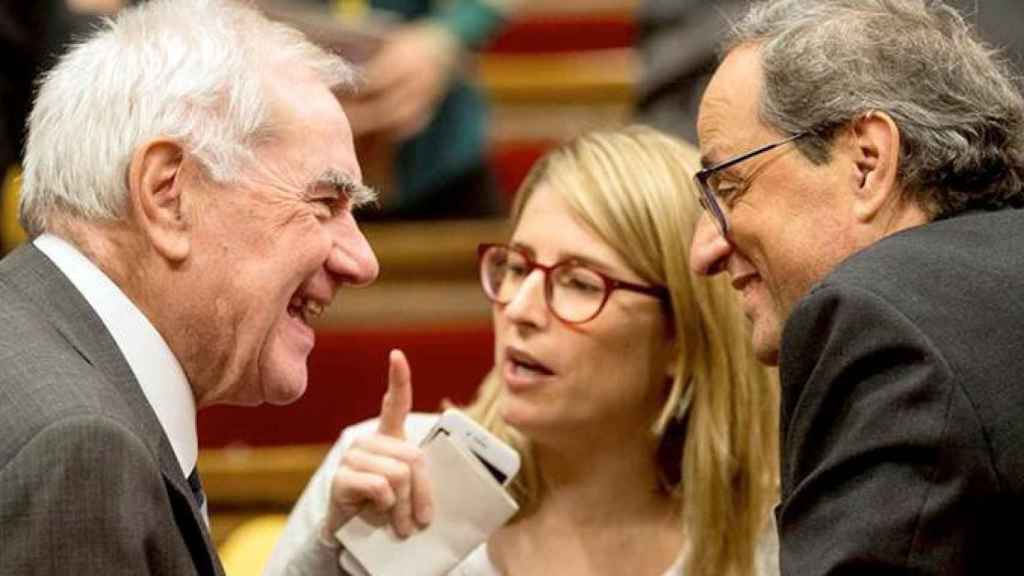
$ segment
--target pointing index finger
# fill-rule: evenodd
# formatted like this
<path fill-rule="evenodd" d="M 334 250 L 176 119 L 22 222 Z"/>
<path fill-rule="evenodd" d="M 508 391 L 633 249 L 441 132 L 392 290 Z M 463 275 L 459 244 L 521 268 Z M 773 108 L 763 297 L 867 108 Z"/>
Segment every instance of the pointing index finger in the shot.
<path fill-rule="evenodd" d="M 382 399 L 378 431 L 381 434 L 398 438 L 404 438 L 404 422 L 412 407 L 412 395 L 411 372 L 407 359 L 401 350 L 395 349 L 389 353 L 389 369 L 388 388 Z"/>

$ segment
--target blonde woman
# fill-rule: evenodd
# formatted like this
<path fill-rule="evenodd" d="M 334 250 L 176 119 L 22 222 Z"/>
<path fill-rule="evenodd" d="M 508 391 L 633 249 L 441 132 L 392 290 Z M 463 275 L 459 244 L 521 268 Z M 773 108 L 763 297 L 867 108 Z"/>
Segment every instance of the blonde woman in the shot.
<path fill-rule="evenodd" d="M 531 170 L 517 196 L 508 243 L 480 247 L 481 283 L 494 308 L 495 367 L 466 411 L 521 452 L 523 467 L 512 488 L 521 512 L 453 571 L 456 575 L 606 574 L 714 576 L 779 573 L 771 510 L 777 495 L 777 391 L 774 377 L 756 362 L 748 345 L 746 322 L 725 278 L 695 278 L 687 269 L 688 244 L 700 213 L 691 176 L 696 166 L 694 148 L 650 129 L 636 127 L 585 135 L 548 154 Z M 430 493 L 417 443 L 435 421 L 435 415 L 409 414 L 411 390 L 408 368 L 401 354 L 392 354 L 391 377 L 379 419 L 347 429 L 301 496 L 266 573 L 337 573 L 337 552 L 329 535 L 368 502 L 391 512 L 396 531 L 407 534 L 430 522 Z"/>

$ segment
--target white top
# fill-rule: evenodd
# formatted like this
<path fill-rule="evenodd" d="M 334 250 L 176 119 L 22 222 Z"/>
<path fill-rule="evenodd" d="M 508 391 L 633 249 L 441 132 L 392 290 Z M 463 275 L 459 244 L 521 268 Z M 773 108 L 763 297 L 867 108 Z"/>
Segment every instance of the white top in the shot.
<path fill-rule="evenodd" d="M 356 437 L 370 436 L 378 427 L 377 419 L 371 419 L 345 429 L 309 483 L 295 506 L 264 570 L 264 576 L 320 576 L 344 573 L 338 564 L 339 550 L 322 543 L 319 538 L 320 528 L 326 516 L 331 481 L 344 453 Z M 450 572 L 449 576 L 502 576 L 488 556 L 486 544 L 482 544 Z M 758 573 L 763 576 L 778 575 L 778 548 L 773 526 L 766 534 L 758 553 Z M 405 427 L 406 438 L 411 442 L 418 443 L 430 431 L 438 415 L 413 413 L 406 418 Z M 682 576 L 682 555 L 663 576 Z"/>
<path fill-rule="evenodd" d="M 145 316 L 111 279 L 77 249 L 63 239 L 50 234 L 43 234 L 34 240 L 34 245 L 54 263 L 83 296 L 102 321 L 125 358 L 168 438 L 184 476 L 188 477 L 196 465 L 198 450 L 195 403 L 191 388 L 179 363 L 165 341 Z"/>

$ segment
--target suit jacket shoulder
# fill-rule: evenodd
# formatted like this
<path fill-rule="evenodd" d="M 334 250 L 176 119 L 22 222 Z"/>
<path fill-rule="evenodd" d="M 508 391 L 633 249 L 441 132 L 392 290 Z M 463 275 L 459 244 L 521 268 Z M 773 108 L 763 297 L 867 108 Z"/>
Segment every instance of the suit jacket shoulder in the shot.
<path fill-rule="evenodd" d="M 0 407 L 0 512 L 0 573 L 22 573 L 26 562 L 32 562 L 32 573 L 65 573 L 97 569 L 103 573 L 221 574 L 221 570 L 203 523 L 165 433 L 109 332 L 78 291 L 42 253 L 29 244 L 0 261 Z M 40 550 L 62 551 L 39 559 Z"/>
<path fill-rule="evenodd" d="M 817 574 L 854 569 L 882 573 L 909 569 L 922 573 L 984 573 L 1012 557 L 1007 537 L 1022 510 L 1024 475 L 1024 417 L 1024 389 L 1017 383 L 1024 370 L 1024 304 L 1008 296 L 1024 289 L 1024 257 L 1018 247 L 1024 244 L 1024 211 L 1008 211 L 964 215 L 895 235 L 850 258 L 796 306 L 785 326 L 780 361 L 782 385 L 783 500 L 778 510 L 784 574 Z"/>
<path fill-rule="evenodd" d="M 1024 500 L 1024 386 L 1019 385 L 1024 365 L 1024 290 L 1024 209 L 993 212 L 975 212 L 914 229 L 887 239 L 852 259 L 823 284 L 836 290 L 854 286 L 879 296 L 916 328 L 919 337 L 927 340 L 943 358 L 954 376 L 954 383 L 970 401 L 989 440 L 994 463 L 1004 487 Z"/>

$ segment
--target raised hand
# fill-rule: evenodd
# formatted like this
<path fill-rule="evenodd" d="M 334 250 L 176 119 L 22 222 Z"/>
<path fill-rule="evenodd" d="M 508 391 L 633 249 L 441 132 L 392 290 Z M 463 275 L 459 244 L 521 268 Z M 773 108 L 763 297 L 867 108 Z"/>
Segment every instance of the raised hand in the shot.
<path fill-rule="evenodd" d="M 441 25 L 423 22 L 404 26 L 393 33 L 378 53 L 368 63 L 365 70 L 366 83 L 355 97 L 346 98 L 343 103 L 356 136 L 379 133 L 387 135 L 392 141 L 401 141 L 413 136 L 425 128 L 433 116 L 436 107 L 446 92 L 458 67 L 462 49 L 456 37 Z"/>
<path fill-rule="evenodd" d="M 324 527 L 326 539 L 332 537 L 335 531 L 369 504 L 381 512 L 390 514 L 395 533 L 403 537 L 409 536 L 419 527 L 425 527 L 430 521 L 432 514 L 432 498 L 423 454 L 419 447 L 406 441 L 404 429 L 405 420 L 412 407 L 412 389 L 410 368 L 404 354 L 394 349 L 389 356 L 389 371 L 388 388 L 383 397 L 378 429 L 374 435 L 356 439 L 344 455 L 332 482 L 327 518 Z"/>

